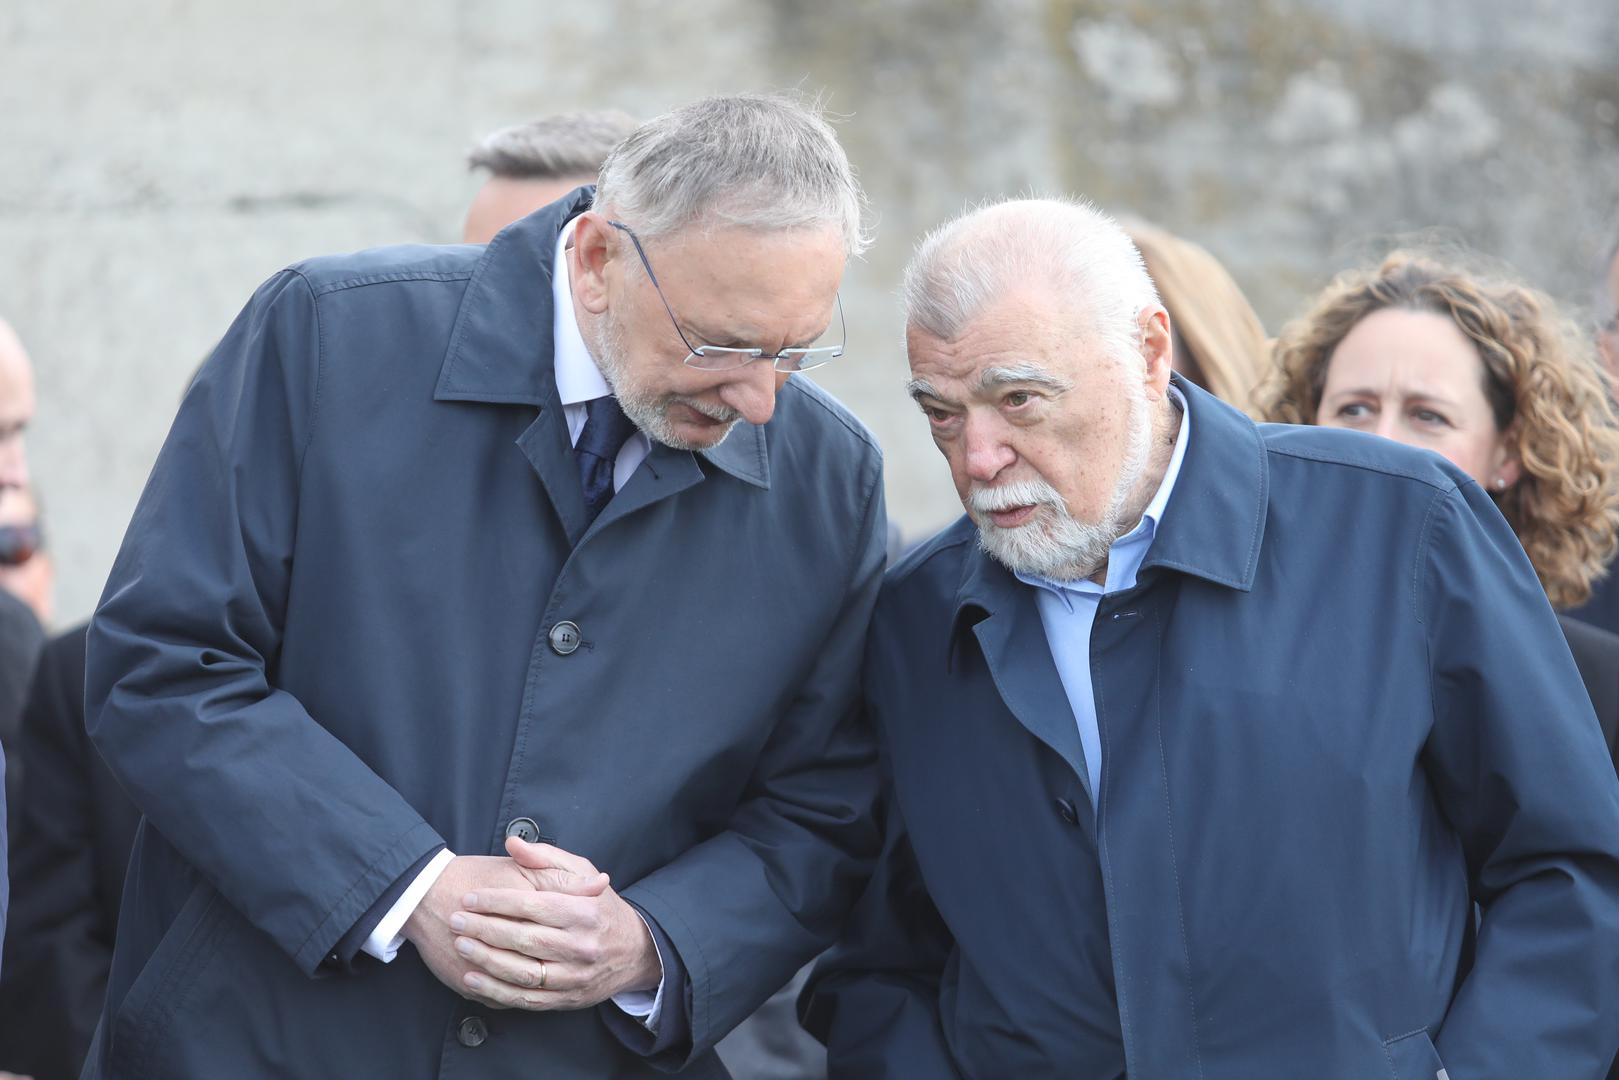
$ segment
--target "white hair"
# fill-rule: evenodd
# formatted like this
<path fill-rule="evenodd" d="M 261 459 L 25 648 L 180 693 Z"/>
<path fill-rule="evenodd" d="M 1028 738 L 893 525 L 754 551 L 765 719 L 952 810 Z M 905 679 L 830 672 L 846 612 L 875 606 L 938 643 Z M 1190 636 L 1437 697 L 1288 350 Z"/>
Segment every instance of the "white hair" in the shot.
<path fill-rule="evenodd" d="M 1043 282 L 1071 300 L 1074 313 L 1086 316 L 1107 354 L 1116 358 L 1139 354 L 1141 341 L 1138 320 L 1141 310 L 1159 303 L 1157 292 L 1137 249 L 1117 222 L 1088 202 L 1051 198 L 1008 200 L 973 209 L 934 230 L 922 241 L 905 272 L 903 290 L 906 323 L 947 341 L 957 340 L 970 322 L 989 304 L 1015 289 Z"/>
<path fill-rule="evenodd" d="M 593 207 L 620 216 L 644 238 L 666 235 L 699 221 L 779 232 L 827 225 L 840 231 L 847 255 L 859 255 L 869 243 L 861 221 L 865 201 L 848 159 L 818 105 L 783 95 L 750 94 L 702 99 L 645 122 L 610 152 L 602 166 Z"/>

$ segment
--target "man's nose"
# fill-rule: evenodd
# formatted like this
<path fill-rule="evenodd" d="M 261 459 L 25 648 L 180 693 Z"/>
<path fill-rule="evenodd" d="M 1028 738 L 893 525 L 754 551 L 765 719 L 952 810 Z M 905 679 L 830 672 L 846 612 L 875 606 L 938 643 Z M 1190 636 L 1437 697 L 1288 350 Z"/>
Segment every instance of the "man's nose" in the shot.
<path fill-rule="evenodd" d="M 1004 439 L 1004 425 L 994 420 L 977 418 L 970 414 L 964 420 L 963 440 L 965 469 L 969 478 L 980 483 L 991 482 L 1016 459 L 1016 453 Z"/>
<path fill-rule="evenodd" d="M 19 434 L 0 440 L 0 489 L 26 487 L 29 482 L 29 473 L 23 439 Z"/>
<path fill-rule="evenodd" d="M 775 370 L 769 357 L 763 357 L 738 370 L 735 375 L 719 388 L 718 396 L 723 404 L 737 411 L 749 424 L 764 425 L 773 415 L 777 390 L 784 379 Z"/>

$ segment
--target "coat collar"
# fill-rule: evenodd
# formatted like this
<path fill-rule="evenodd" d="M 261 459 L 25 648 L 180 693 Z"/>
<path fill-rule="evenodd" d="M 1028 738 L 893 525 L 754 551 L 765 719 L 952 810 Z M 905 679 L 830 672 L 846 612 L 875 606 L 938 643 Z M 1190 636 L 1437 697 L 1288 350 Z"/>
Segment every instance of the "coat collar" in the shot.
<path fill-rule="evenodd" d="M 553 366 L 553 304 L 551 287 L 556 244 L 564 225 L 590 208 L 595 188 L 586 186 L 506 227 L 490 242 L 474 270 L 456 319 L 435 393 L 435 400 L 528 405 L 544 410 L 561 410 Z M 739 422 L 723 443 L 699 455 L 728 474 L 760 488 L 770 488 L 768 444 L 764 428 Z M 655 445 L 649 461 L 668 465 L 671 457 L 686 459 L 693 455 Z"/>
<path fill-rule="evenodd" d="M 1175 374 L 1174 381 L 1185 397 L 1194 424 L 1179 476 L 1141 568 L 1141 577 L 1153 566 L 1183 572 L 1242 592 L 1252 588 L 1264 531 L 1268 493 L 1268 467 L 1265 447 L 1254 423 L 1238 411 Z M 974 545 L 965 558 L 955 609 L 956 625 L 969 607 L 992 613 L 1014 610 L 1032 589 Z"/>

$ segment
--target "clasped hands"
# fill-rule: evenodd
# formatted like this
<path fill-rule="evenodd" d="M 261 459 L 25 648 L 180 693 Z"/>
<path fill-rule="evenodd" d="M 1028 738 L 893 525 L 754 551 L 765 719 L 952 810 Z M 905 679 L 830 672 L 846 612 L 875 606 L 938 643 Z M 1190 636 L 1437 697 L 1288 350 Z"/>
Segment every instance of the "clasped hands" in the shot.
<path fill-rule="evenodd" d="M 662 975 L 655 943 L 640 915 L 611 888 L 608 875 L 597 870 L 588 860 L 555 847 L 508 838 L 505 848 L 511 857 L 458 856 L 450 862 L 411 915 L 403 930 L 433 974 L 457 993 L 491 1007 L 536 1010 L 570 1010 L 591 1007 L 624 992 L 656 989 Z"/>

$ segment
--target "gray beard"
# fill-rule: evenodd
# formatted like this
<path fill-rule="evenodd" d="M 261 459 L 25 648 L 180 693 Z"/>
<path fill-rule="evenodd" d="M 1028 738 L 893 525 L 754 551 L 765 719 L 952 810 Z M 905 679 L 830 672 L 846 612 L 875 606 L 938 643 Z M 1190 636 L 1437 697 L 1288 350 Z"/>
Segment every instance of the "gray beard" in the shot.
<path fill-rule="evenodd" d="M 1129 436 L 1130 443 L 1107 508 L 1096 522 L 1082 522 L 1072 517 L 1059 493 L 1045 480 L 1038 477 L 998 487 L 973 489 L 969 497 L 969 513 L 978 528 L 980 549 L 1015 573 L 1066 582 L 1087 579 L 1105 564 L 1111 545 L 1134 523 L 1123 521 L 1125 505 L 1144 473 L 1151 448 L 1151 415 L 1145 396 L 1132 400 Z M 987 516 L 987 511 L 1029 504 L 1037 505 L 1034 517 L 1024 525 L 1008 528 L 997 527 Z"/>
<path fill-rule="evenodd" d="M 622 326 L 610 310 L 600 318 L 596 360 L 598 367 L 626 416 L 653 441 L 678 450 L 701 451 L 719 445 L 730 433 L 738 417 L 734 411 L 679 395 L 654 393 L 639 385 L 632 372 Z M 714 420 L 729 421 L 730 425 L 716 439 L 699 443 L 680 436 L 668 417 L 668 409 L 675 404 L 683 404 Z"/>

